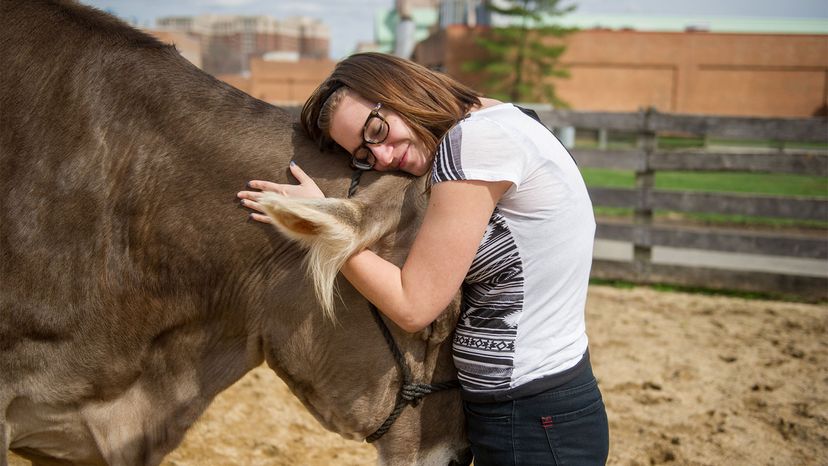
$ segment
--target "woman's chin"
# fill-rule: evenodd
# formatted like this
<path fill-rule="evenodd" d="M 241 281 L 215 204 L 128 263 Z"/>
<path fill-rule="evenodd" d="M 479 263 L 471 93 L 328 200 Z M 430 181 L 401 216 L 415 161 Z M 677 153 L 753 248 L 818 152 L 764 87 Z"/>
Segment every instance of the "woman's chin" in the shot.
<path fill-rule="evenodd" d="M 411 174 L 418 177 L 423 175 L 427 172 L 426 168 L 417 164 L 411 164 L 411 166 L 406 168 L 408 169 L 404 170 Z"/>

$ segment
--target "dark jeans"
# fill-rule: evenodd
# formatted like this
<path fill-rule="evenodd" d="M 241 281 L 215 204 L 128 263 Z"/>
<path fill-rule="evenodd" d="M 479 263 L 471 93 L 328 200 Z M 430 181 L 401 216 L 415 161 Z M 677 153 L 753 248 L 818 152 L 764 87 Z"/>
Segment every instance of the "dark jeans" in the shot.
<path fill-rule="evenodd" d="M 464 408 L 469 438 L 474 456 L 474 466 L 498 465 L 602 465 L 606 463 L 609 444 L 608 422 L 602 398 L 590 366 L 574 379 L 560 386 L 539 394 L 511 401 L 491 403 L 475 403 L 464 401 Z"/>

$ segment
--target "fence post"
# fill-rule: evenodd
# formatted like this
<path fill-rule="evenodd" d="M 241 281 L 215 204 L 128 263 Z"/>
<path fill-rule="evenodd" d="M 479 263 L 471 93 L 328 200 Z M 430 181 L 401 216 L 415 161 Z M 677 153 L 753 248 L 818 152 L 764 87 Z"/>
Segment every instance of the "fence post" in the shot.
<path fill-rule="evenodd" d="M 657 143 L 656 134 L 653 130 L 650 121 L 651 117 L 656 111 L 650 107 L 644 114 L 642 120 L 642 126 L 639 131 L 637 142 L 639 148 L 643 153 L 643 159 L 636 169 L 635 176 L 635 181 L 638 198 L 634 211 L 633 248 L 633 257 L 636 280 L 640 282 L 648 282 L 651 274 L 652 248 L 651 234 L 653 219 L 652 203 L 650 194 L 654 185 L 654 173 L 651 167 L 651 158 L 655 152 Z"/>
<path fill-rule="evenodd" d="M 598 150 L 606 150 L 608 141 L 608 130 L 605 128 L 599 128 L 598 131 Z"/>
<path fill-rule="evenodd" d="M 575 147 L 576 129 L 574 126 L 565 126 L 559 128 L 556 134 L 559 140 L 565 148 L 570 149 L 570 150 Z"/>

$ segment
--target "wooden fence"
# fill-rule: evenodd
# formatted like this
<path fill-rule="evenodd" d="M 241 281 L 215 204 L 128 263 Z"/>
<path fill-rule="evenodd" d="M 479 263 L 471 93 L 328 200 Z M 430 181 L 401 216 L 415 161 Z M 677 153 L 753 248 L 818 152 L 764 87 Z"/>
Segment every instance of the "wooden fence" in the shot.
<path fill-rule="evenodd" d="M 653 189 L 656 171 L 718 171 L 783 173 L 828 176 L 828 154 L 823 150 L 808 151 L 785 149 L 784 142 L 811 142 L 828 144 L 828 118 L 777 119 L 665 114 L 650 110 L 633 113 L 577 112 L 536 108 L 541 120 L 550 128 L 572 128 L 593 130 L 604 136 L 609 132 L 635 133 L 637 140 L 636 149 L 618 150 L 573 148 L 571 152 L 581 167 L 611 168 L 635 172 L 635 188 L 589 188 L 594 206 L 623 207 L 632 208 L 634 213 L 629 221 L 598 221 L 597 239 L 625 241 L 633 244 L 633 260 L 628 262 L 594 259 L 593 278 L 721 289 L 726 289 L 791 295 L 811 300 L 828 300 L 828 277 L 654 263 L 652 259 L 652 249 L 659 246 L 710 251 L 808 259 L 825 261 L 828 271 L 828 234 L 819 237 L 771 232 L 758 232 L 754 229 L 742 230 L 659 225 L 653 222 L 653 210 L 713 213 L 828 221 L 828 199 L 817 198 L 711 193 Z M 662 150 L 657 147 L 657 136 L 666 134 L 745 140 L 780 141 L 779 148 L 771 153 L 766 151 L 740 152 L 708 150 Z M 299 107 L 287 107 L 288 112 L 298 116 Z"/>
<path fill-rule="evenodd" d="M 741 230 L 658 225 L 653 222 L 653 210 L 712 213 L 828 221 L 828 200 L 821 198 L 788 197 L 661 190 L 653 188 L 657 171 L 714 171 L 763 172 L 828 176 L 828 155 L 822 150 L 790 150 L 784 148 L 784 141 L 828 143 L 828 121 L 824 118 L 792 119 L 750 118 L 665 114 L 650 110 L 633 113 L 609 113 L 538 110 L 539 117 L 551 128 L 571 127 L 598 131 L 603 141 L 607 131 L 635 133 L 637 140 L 636 148 L 627 150 L 571 149 L 580 166 L 629 170 L 635 172 L 635 188 L 589 188 L 594 206 L 631 207 L 634 213 L 629 222 L 598 222 L 597 238 L 626 241 L 633 244 L 632 262 L 611 261 L 595 259 L 592 277 L 638 282 L 777 293 L 817 300 L 828 300 L 828 278 L 794 274 L 731 270 L 721 268 L 659 264 L 652 261 L 652 248 L 656 246 L 828 261 L 828 235 L 809 236 Z M 779 149 L 770 153 L 757 150 L 734 152 L 727 150 L 660 150 L 657 145 L 657 137 L 663 134 L 682 135 L 745 140 L 779 141 Z"/>

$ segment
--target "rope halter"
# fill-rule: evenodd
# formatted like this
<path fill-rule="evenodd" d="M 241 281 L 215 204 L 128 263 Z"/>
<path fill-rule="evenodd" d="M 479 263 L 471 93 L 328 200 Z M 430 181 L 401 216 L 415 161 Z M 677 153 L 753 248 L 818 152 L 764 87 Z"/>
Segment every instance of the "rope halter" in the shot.
<path fill-rule="evenodd" d="M 449 389 L 459 388 L 459 381 L 455 380 L 434 384 L 414 383 L 411 371 L 404 356 L 397 345 L 390 330 L 382 318 L 378 309 L 373 304 L 369 303 L 370 310 L 375 321 L 380 329 L 402 375 L 402 384 L 396 398 L 395 406 L 390 414 L 378 429 L 366 438 L 366 442 L 371 443 L 379 439 L 388 431 L 407 405 L 416 407 L 426 395 Z M 358 186 L 363 170 L 355 169 L 352 175 L 348 193 L 348 198 L 352 197 Z"/>

